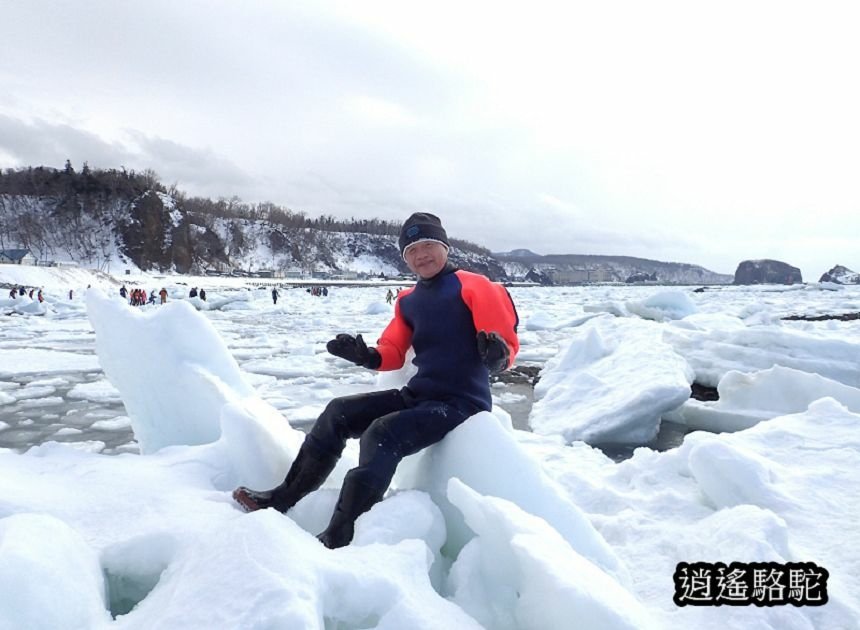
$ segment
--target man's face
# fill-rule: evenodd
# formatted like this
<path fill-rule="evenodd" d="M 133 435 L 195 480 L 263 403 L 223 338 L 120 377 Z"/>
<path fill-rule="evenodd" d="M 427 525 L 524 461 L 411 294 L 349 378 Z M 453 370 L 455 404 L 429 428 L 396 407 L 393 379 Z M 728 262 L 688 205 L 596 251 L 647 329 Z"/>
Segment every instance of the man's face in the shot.
<path fill-rule="evenodd" d="M 446 247 L 440 243 L 435 241 L 420 241 L 406 248 L 404 255 L 405 260 L 410 270 L 415 273 L 421 278 L 426 279 L 431 278 L 438 274 L 444 267 L 447 261 L 448 255 L 448 251 Z"/>

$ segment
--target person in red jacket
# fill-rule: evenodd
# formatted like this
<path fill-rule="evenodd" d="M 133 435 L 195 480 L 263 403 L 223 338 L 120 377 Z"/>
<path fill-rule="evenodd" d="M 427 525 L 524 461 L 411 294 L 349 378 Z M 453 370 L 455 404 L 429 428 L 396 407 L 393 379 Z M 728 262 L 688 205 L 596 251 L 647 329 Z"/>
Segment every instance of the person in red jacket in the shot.
<path fill-rule="evenodd" d="M 449 239 L 438 217 L 429 213 L 415 213 L 404 222 L 399 239 L 400 251 L 408 267 L 419 277 L 414 287 L 401 291 L 395 304 L 395 314 L 374 347 L 368 347 L 360 335 L 339 334 L 327 344 L 328 352 L 363 367 L 376 370 L 395 370 L 403 367 L 409 347 L 414 349 L 417 372 L 403 388 L 342 397 L 332 400 L 315 422 L 282 484 L 273 489 L 260 492 L 239 486 L 232 495 L 247 512 L 269 507 L 285 512 L 306 495 L 319 488 L 336 465 L 348 438 L 361 438 L 358 466 L 347 472 L 331 522 L 317 538 L 330 549 L 351 543 L 356 518 L 381 500 L 401 459 L 442 440 L 446 434 L 476 413 L 492 409 L 489 375 L 510 368 L 520 346 L 517 337 L 518 315 L 506 289 L 480 275 L 457 269 L 448 262 Z"/>

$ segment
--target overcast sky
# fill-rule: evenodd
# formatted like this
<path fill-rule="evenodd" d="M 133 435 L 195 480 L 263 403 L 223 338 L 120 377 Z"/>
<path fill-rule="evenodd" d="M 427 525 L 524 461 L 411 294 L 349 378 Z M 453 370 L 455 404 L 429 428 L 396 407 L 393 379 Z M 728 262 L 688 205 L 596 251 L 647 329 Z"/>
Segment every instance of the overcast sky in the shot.
<path fill-rule="evenodd" d="M 699 264 L 718 272 L 732 273 L 743 258 L 775 258 L 800 267 L 806 280 L 815 280 L 837 262 L 860 271 L 860 7 L 856 2 L 679 1 L 675 2 L 412 2 L 404 0 L 327 2 L 183 0 L 39 2 L 0 0 L 0 167 L 88 165 L 101 168 L 151 169 L 190 194 L 273 202 L 307 214 L 402 219 L 418 209 L 438 213 L 451 234 L 499 251 L 524 247 L 540 253 L 615 254 Z"/>

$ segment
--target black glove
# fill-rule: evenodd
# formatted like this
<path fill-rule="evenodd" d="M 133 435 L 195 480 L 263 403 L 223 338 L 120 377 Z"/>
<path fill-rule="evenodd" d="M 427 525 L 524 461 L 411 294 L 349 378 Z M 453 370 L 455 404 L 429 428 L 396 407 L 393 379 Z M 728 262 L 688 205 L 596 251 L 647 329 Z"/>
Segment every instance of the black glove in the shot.
<path fill-rule="evenodd" d="M 328 352 L 334 355 L 352 362 L 359 366 L 376 369 L 381 365 L 381 357 L 375 348 L 368 348 L 360 334 L 355 337 L 348 334 L 338 334 L 336 337 L 328 342 L 326 347 Z"/>
<path fill-rule="evenodd" d="M 483 363 L 489 370 L 491 374 L 497 374 L 507 370 L 510 352 L 506 342 L 495 332 L 488 333 L 482 330 L 477 333 L 477 349 Z"/>

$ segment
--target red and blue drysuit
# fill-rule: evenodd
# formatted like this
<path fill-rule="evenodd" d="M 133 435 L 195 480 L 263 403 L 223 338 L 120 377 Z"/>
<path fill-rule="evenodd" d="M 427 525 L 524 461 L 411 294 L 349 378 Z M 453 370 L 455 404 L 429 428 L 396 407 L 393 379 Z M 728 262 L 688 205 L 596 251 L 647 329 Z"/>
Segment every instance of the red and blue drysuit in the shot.
<path fill-rule="evenodd" d="M 348 438 L 360 438 L 359 466 L 347 474 L 356 480 L 381 492 L 387 488 L 401 459 L 439 441 L 451 430 L 479 411 L 490 410 L 492 405 L 488 370 L 478 353 L 476 337 L 478 331 L 495 332 L 504 340 L 509 352 L 508 368 L 512 365 L 519 348 L 517 334 L 518 318 L 513 302 L 505 288 L 480 275 L 448 266 L 434 278 L 419 280 L 414 287 L 401 292 L 396 301 L 394 317 L 382 334 L 375 347 L 381 358 L 380 370 L 395 370 L 403 367 L 409 346 L 414 348 L 413 364 L 419 369 L 404 388 L 338 398 L 331 401 L 310 432 L 306 444 L 314 449 L 333 455 L 340 455 Z"/>

